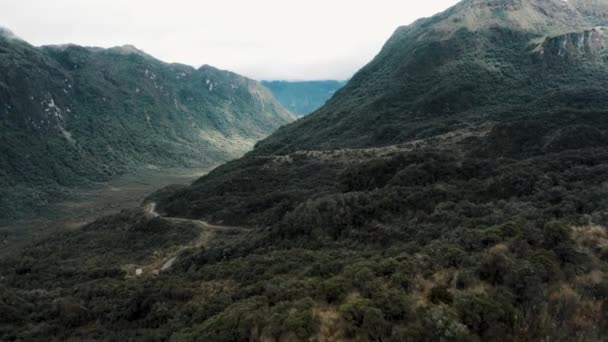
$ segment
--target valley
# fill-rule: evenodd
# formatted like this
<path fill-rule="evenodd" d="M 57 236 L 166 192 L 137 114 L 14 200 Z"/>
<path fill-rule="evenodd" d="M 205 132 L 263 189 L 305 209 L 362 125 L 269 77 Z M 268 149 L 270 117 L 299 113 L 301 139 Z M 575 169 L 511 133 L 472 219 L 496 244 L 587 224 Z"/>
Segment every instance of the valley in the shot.
<path fill-rule="evenodd" d="M 7 82 L 0 80 L 0 99 L 12 99 L 0 124 L 0 152 L 0 171 L 11 197 L 0 197 L 0 208 L 20 209 L 11 198 L 23 200 L 21 189 L 36 200 L 40 189 L 52 199 L 53 186 L 74 191 L 73 200 L 51 204 L 44 218 L 3 228 L 6 250 L 0 258 L 0 340 L 230 342 L 356 341 L 360 342 L 605 341 L 608 334 L 608 36 L 608 0 L 463 0 L 443 11 L 397 28 L 377 54 L 319 108 L 297 120 L 257 82 L 207 66 L 197 69 L 156 61 L 129 46 L 105 50 L 74 47 L 33 48 L 22 42 L 13 49 L 40 57 L 24 60 L 58 68 L 82 81 L 77 88 L 94 86 L 115 95 L 114 111 L 98 110 L 97 89 L 77 101 L 54 96 L 41 107 L 54 115 L 47 130 L 40 134 L 37 110 L 11 111 L 15 108 L 38 108 L 19 94 L 36 87 L 28 82 L 20 92 L 3 84 L 20 82 L 7 66 Z M 58 117 L 68 108 L 91 109 L 88 119 L 74 118 L 73 128 Z M 127 170 L 157 160 L 162 167 L 131 174 Z M 132 80 L 147 84 L 147 98 L 134 94 Z M 74 187 L 71 176 L 95 182 L 96 187 Z M 67 136 L 86 143 L 80 149 L 72 145 L 62 129 L 75 133 Z M 188 168 L 193 158 L 215 168 Z M 108 165 L 100 151 L 112 151 Z M 49 150 L 59 158 L 46 158 Z M 84 169 L 78 161 L 91 161 Z"/>
<path fill-rule="evenodd" d="M 72 44 L 35 47 L 6 30 L 0 30 L 0 191 L 0 221 L 28 217 L 72 189 L 112 179 L 154 165 L 164 168 L 187 168 L 202 165 L 214 165 L 239 157 L 252 148 L 256 141 L 265 137 L 280 126 L 295 120 L 295 116 L 280 105 L 268 90 L 257 81 L 207 65 L 196 68 L 181 64 L 163 62 L 130 45 L 107 48 L 84 47 Z"/>
<path fill-rule="evenodd" d="M 107 215 L 115 214 L 124 209 L 140 207 L 145 198 L 161 188 L 171 185 L 186 185 L 207 173 L 212 168 L 149 168 L 121 176 L 111 181 L 91 185 L 85 188 L 73 189 L 70 193 L 68 199 L 54 203 L 43 210 L 35 218 L 23 219 L 0 226 L 0 257 L 17 253 L 25 245 L 34 241 L 39 240 L 63 230 L 78 230 L 83 226 Z"/>

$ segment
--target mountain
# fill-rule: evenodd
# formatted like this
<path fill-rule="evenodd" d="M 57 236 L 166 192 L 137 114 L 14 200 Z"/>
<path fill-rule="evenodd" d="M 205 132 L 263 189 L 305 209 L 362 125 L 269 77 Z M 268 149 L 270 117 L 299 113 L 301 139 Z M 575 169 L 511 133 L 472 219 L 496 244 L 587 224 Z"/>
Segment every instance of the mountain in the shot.
<path fill-rule="evenodd" d="M 21 256 L 1 261 L 0 314 L 12 322 L 4 336 L 14 339 L 55 335 L 59 339 L 107 338 L 188 341 L 574 341 L 602 341 L 608 334 L 608 191 L 608 115 L 606 30 L 600 26 L 608 1 L 514 0 L 465 0 L 444 12 L 398 29 L 375 59 L 361 70 L 320 110 L 278 130 L 240 159 L 226 163 L 188 186 L 166 188 L 150 197 L 143 208 L 101 220 L 78 231 L 46 239 L 26 249 Z M 133 273 L 132 264 L 154 268 L 164 263 L 170 266 L 155 277 Z M 131 236 L 141 242 L 141 255 L 128 248 Z M 196 239 L 184 224 L 199 226 L 202 234 Z M 79 257 L 80 240 L 87 242 L 87 253 Z"/>
<path fill-rule="evenodd" d="M 262 81 L 261 83 L 270 90 L 280 103 L 292 112 L 299 116 L 303 116 L 313 112 L 322 106 L 341 88 L 345 85 L 346 81 L 340 81 L 329 80 L 325 81 Z"/>
<path fill-rule="evenodd" d="M 608 91 L 604 86 L 608 80 L 608 29 L 594 26 L 594 22 L 570 2 L 521 0 L 469 1 L 462 2 L 442 13 L 398 29 L 373 61 L 362 69 L 320 110 L 280 129 L 269 137 L 259 142 L 254 150 L 242 160 L 227 164 L 194 184 L 187 194 L 180 193 L 179 209 L 173 214 L 195 216 L 202 212 L 210 218 L 249 221 L 249 207 L 257 215 L 270 208 L 249 202 L 260 202 L 259 196 L 234 189 L 237 194 L 253 196 L 224 206 L 219 198 L 225 196 L 224 182 L 235 184 L 238 178 L 251 174 L 251 170 L 239 174 L 243 169 L 260 167 L 262 160 L 278 160 L 285 170 L 291 166 L 290 161 L 315 158 L 334 160 L 369 159 L 375 153 L 388 154 L 411 150 L 418 146 L 445 149 L 462 148 L 461 153 L 499 157 L 530 157 L 553 151 L 606 146 Z M 277 189 L 293 186 L 307 196 L 298 196 L 300 201 L 317 191 L 298 185 L 291 174 Z M 309 172 L 310 181 L 319 177 L 318 172 Z M 205 207 L 206 200 L 221 209 Z M 182 203 L 187 200 L 200 208 Z M 267 185 L 260 181 L 267 195 Z"/>
<path fill-rule="evenodd" d="M 4 28 L 0 33 L 0 166 L 0 218 L 6 218 L 43 204 L 69 187 L 107 179 L 118 174 L 149 166 L 178 166 L 211 165 L 238 157 L 251 148 L 255 142 L 295 118 L 276 101 L 268 90 L 255 81 L 207 66 L 196 69 L 185 65 L 164 63 L 129 45 L 107 49 L 83 47 L 74 45 L 33 47 Z"/>
<path fill-rule="evenodd" d="M 261 144 L 259 150 L 265 153 L 306 149 L 327 149 L 339 147 L 362 147 L 400 143 L 422 137 L 450 121 L 452 127 L 465 124 L 477 117 L 487 120 L 495 116 L 518 115 L 575 108 L 605 110 L 603 85 L 606 80 L 605 48 L 608 30 L 596 26 L 596 15 L 589 17 L 576 10 L 575 3 L 553 0 L 525 1 L 521 0 L 501 1 L 464 1 L 443 13 L 398 29 L 374 60 L 353 77 L 346 87 L 315 115 L 288 126 Z"/>

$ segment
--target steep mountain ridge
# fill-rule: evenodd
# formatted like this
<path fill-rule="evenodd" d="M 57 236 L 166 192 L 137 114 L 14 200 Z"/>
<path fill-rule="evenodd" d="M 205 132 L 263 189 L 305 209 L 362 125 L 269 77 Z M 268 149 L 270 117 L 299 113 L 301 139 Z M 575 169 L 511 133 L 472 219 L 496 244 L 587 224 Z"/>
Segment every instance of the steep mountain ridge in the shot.
<path fill-rule="evenodd" d="M 562 1 L 501 1 L 464 1 L 442 13 L 396 30 L 377 57 L 354 76 L 350 82 L 319 112 L 282 129 L 270 138 L 261 142 L 257 151 L 262 154 L 303 149 L 324 149 L 338 147 L 362 147 L 398 143 L 421 137 L 437 126 L 434 119 L 447 123 L 445 116 L 451 116 L 453 128 L 475 117 L 509 116 L 536 111 L 560 111 L 566 106 L 560 99 L 579 99 L 580 103 L 568 103 L 568 107 L 584 106 L 588 100 L 580 92 L 604 92 L 602 84 L 607 80 L 602 28 L 594 28 L 574 6 Z M 565 51 L 563 46 L 555 52 L 559 58 L 547 61 L 538 55 L 544 44 L 562 43 L 570 38 L 576 40 L 573 45 L 566 45 L 571 52 Z M 600 96 L 594 96 L 595 110 L 605 110 L 607 103 L 595 101 Z M 588 47 L 582 50 L 576 44 L 582 44 Z M 544 25 L 533 24 L 544 20 Z"/>
<path fill-rule="evenodd" d="M 45 202 L 50 192 L 69 186 L 93 180 L 102 180 L 117 174 L 149 165 L 163 166 L 210 165 L 240 156 L 276 128 L 296 118 L 276 101 L 268 90 L 255 81 L 207 66 L 197 69 L 184 65 L 164 63 L 131 46 L 106 49 L 81 47 L 75 45 L 34 47 L 8 33 L 0 36 L 0 124 L 2 152 L 0 159 L 3 191 L 2 198 L 3 217 L 10 215 L 17 204 L 23 204 L 27 207 Z"/>
<path fill-rule="evenodd" d="M 444 34 L 455 32 L 463 28 L 473 31 L 483 30 L 495 27 L 509 28 L 514 30 L 536 34 L 552 35 L 570 31 L 575 31 L 591 25 L 585 16 L 574 6 L 566 1 L 558 0 L 469 0 L 458 4 L 438 17 L 440 21 L 434 25 L 436 30 L 440 31 Z"/>
<path fill-rule="evenodd" d="M 601 114 L 608 111 L 608 57 L 606 27 L 588 27 L 587 14 L 579 13 L 576 5 L 554 0 L 524 0 L 470 1 L 466 0 L 440 14 L 398 29 L 375 59 L 362 69 L 320 110 L 280 129 L 268 138 L 260 141 L 246 157 L 221 167 L 160 204 L 171 215 L 200 217 L 243 224 L 263 224 L 273 221 L 318 191 L 336 191 L 335 184 L 328 175 L 373 157 L 377 151 L 385 150 L 395 154 L 427 149 L 452 150 L 455 154 L 486 158 L 503 157 L 520 159 L 547 153 L 558 153 L 572 149 L 603 148 L 608 144 L 608 117 Z M 296 161 L 314 160 L 318 170 L 300 180 L 305 183 L 325 172 L 323 184 L 313 188 L 301 188 L 289 173 L 301 174 Z M 279 194 L 266 200 L 259 197 L 261 188 L 266 192 L 274 188 Z M 445 27 L 459 16 L 470 20 L 455 22 L 460 28 L 449 32 Z M 480 25 L 472 27 L 461 24 L 473 21 Z M 255 173 L 259 176 L 259 183 L 248 177 Z M 543 17 L 545 21 L 541 26 L 533 25 Z M 223 200 L 234 195 L 238 200 Z M 277 164 L 275 160 L 289 161 Z"/>

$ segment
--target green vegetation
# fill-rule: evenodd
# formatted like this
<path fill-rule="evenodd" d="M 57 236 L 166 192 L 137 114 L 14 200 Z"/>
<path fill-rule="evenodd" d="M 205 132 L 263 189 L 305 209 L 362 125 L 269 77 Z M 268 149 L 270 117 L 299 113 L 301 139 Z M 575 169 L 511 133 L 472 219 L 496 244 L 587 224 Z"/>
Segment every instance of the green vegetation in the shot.
<path fill-rule="evenodd" d="M 608 3 L 602 0 L 570 0 L 571 3 L 582 12 L 583 12 L 590 21 L 596 25 L 600 25 L 605 26 L 608 24 Z"/>
<path fill-rule="evenodd" d="M 303 116 L 312 113 L 321 107 L 340 89 L 347 83 L 344 81 L 335 81 L 330 80 L 326 81 L 262 81 L 261 84 L 268 88 L 282 105 L 290 111 L 300 116 Z"/>
<path fill-rule="evenodd" d="M 588 15 L 561 1 L 467 0 L 446 12 L 398 30 L 380 54 L 319 111 L 279 130 L 242 158 L 221 166 L 187 187 L 169 187 L 152 196 L 159 212 L 174 217 L 206 220 L 218 224 L 250 227 L 252 231 L 210 241 L 203 248 L 184 248 L 172 268 L 156 277 L 130 277 L 111 272 L 90 274 L 91 266 L 77 265 L 65 271 L 79 246 L 64 241 L 87 241 L 93 261 L 101 248 L 110 262 L 126 264 L 146 255 L 122 254 L 123 243 L 108 244 L 104 234 L 75 231 L 71 240 L 54 236 L 24 250 L 22 256 L 0 262 L 0 317 L 8 317 L 0 327 L 0 339 L 97 339 L 175 341 L 602 341 L 608 334 L 608 128 L 606 82 L 608 74 L 605 48 L 584 37 L 602 38 L 601 30 L 559 31 L 579 27 Z M 164 219 L 138 220 L 126 214 L 112 218 L 110 225 L 130 230 L 148 226 L 173 244 L 192 238 L 187 226 L 177 231 Z M 61 267 L 46 274 L 47 264 Z M 486 23 L 488 12 L 497 17 Z"/>
<path fill-rule="evenodd" d="M 577 18 L 582 15 L 556 9 L 570 4 L 560 0 L 501 0 L 492 2 L 467 0 L 441 14 L 398 29 L 375 59 L 356 74 L 340 92 L 318 111 L 278 130 L 275 134 L 259 143 L 254 153 L 261 155 L 290 153 L 299 150 L 325 150 L 385 146 L 437 135 L 460 128 L 476 126 L 483 122 L 511 120 L 515 117 L 546 116 L 565 111 L 604 112 L 608 109 L 606 83 L 608 79 L 607 51 L 608 30 L 596 28 L 592 21 Z M 521 27 L 522 21 L 538 20 L 539 15 L 550 29 Z M 495 17 L 502 13 L 507 19 L 496 22 Z M 569 21 L 564 27 L 562 20 Z M 461 22 L 454 19 L 467 18 Z"/>
<path fill-rule="evenodd" d="M 36 47 L 6 34 L 0 34 L 0 220 L 28 213 L 28 209 L 37 208 L 67 192 L 70 187 L 106 179 L 142 167 L 209 166 L 238 157 L 251 148 L 256 141 L 266 136 L 278 127 L 295 119 L 260 84 L 232 73 L 205 66 L 198 69 L 183 65 L 163 63 L 130 46 L 109 49 L 87 48 L 73 45 Z"/>
<path fill-rule="evenodd" d="M 549 152 L 538 151 L 526 156 L 499 158 L 485 156 L 495 139 L 505 138 L 500 124 L 473 144 L 476 148 L 468 151 L 469 142 L 437 146 L 430 150 L 398 151 L 380 159 L 375 155 L 324 161 L 322 157 L 301 155 L 283 163 L 273 158 L 248 158 L 227 164 L 199 180 L 192 189 L 169 189 L 154 196 L 171 215 L 200 217 L 204 213 L 216 221 L 233 224 L 247 222 L 258 228 L 245 237 L 182 252 L 174 268 L 156 278 L 129 278 L 114 265 L 138 262 L 155 250 L 194 238 L 187 226 L 177 230 L 156 219 L 139 221 L 128 213 L 103 220 L 81 230 L 49 239 L 25 250 L 23 256 L 1 262 L 3 317 L 14 317 L 1 331 L 4 339 L 51 336 L 57 340 L 98 336 L 130 340 L 229 341 L 290 338 L 296 340 L 333 336 L 340 340 L 536 340 L 545 338 L 554 341 L 599 340 L 608 333 L 605 310 L 608 291 L 606 255 L 608 194 L 604 186 L 608 163 L 606 148 L 593 146 Z M 525 144 L 531 139 L 514 139 Z"/>

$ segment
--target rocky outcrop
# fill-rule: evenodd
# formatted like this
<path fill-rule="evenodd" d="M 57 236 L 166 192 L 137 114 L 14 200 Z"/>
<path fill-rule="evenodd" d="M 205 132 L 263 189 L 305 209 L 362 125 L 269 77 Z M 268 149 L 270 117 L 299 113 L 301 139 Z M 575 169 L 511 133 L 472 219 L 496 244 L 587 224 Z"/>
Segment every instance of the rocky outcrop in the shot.
<path fill-rule="evenodd" d="M 596 56 L 608 47 L 608 28 L 602 27 L 598 27 L 578 32 L 569 33 L 552 37 L 545 38 L 543 42 L 538 45 L 534 52 L 540 57 L 545 58 L 556 57 L 564 59 L 568 59 L 584 57 Z"/>

